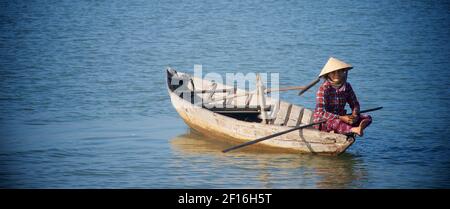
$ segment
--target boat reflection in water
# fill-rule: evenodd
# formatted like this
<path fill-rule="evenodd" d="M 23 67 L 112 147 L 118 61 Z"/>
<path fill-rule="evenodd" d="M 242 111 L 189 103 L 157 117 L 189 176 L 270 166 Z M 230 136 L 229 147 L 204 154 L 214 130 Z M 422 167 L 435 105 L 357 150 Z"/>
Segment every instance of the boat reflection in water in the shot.
<path fill-rule="evenodd" d="M 182 172 L 186 175 L 192 175 L 187 179 L 199 181 L 202 178 L 207 178 L 209 182 L 203 182 L 195 185 L 202 187 L 215 188 L 328 188 L 358 188 L 363 187 L 362 182 L 367 182 L 367 173 L 364 169 L 362 160 L 356 156 L 349 153 L 345 153 L 339 156 L 323 156 L 308 154 L 288 154 L 277 151 L 261 151 L 259 147 L 251 145 L 243 149 L 239 149 L 225 154 L 222 150 L 234 145 L 201 134 L 190 128 L 187 133 L 177 136 L 171 140 L 171 146 L 175 156 L 177 156 L 175 164 L 179 166 L 184 165 Z M 204 177 L 198 177 L 194 175 L 196 173 Z"/>

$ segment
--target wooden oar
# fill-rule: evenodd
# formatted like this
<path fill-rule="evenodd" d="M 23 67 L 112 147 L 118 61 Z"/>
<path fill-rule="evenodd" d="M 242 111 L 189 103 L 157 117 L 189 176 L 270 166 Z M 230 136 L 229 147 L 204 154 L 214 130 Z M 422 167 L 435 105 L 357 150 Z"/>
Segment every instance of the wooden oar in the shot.
<path fill-rule="evenodd" d="M 251 95 L 256 93 L 256 91 L 251 91 L 253 92 L 245 92 L 238 94 L 232 94 L 224 97 L 216 98 L 215 100 L 203 103 L 204 104 L 209 104 L 215 102 L 232 99 L 239 97 L 241 97 Z M 277 92 L 293 90 L 301 90 L 307 88 L 303 86 L 291 86 L 289 87 L 280 88 L 276 89 L 275 88 L 265 89 L 264 92 L 266 93 Z"/>
<path fill-rule="evenodd" d="M 297 130 L 315 125 L 317 125 L 326 122 L 326 120 L 323 120 L 318 122 L 305 125 L 298 126 L 291 129 L 286 130 L 275 134 L 264 137 L 251 141 L 235 146 L 228 148 L 222 151 L 223 152 L 225 153 L 230 151 L 233 150 L 246 146 L 253 144 L 278 136 L 291 132 Z"/>
<path fill-rule="evenodd" d="M 384 108 L 381 106 L 379 107 L 374 108 L 361 111 L 358 113 L 364 113 L 378 110 Z M 350 113 L 349 115 L 351 115 Z"/>
<path fill-rule="evenodd" d="M 267 136 L 251 141 L 238 145 L 228 148 L 222 151 L 223 152 L 225 153 L 239 148 L 254 144 L 271 138 L 285 134 L 293 131 L 320 124 L 326 122 L 326 120 L 322 120 L 318 122 L 305 125 L 301 125 L 284 131 Z M 360 112 L 360 113 L 364 113 L 378 110 L 384 108 L 382 107 L 377 107 L 375 108 L 369 109 L 361 111 Z"/>
<path fill-rule="evenodd" d="M 279 91 L 278 92 L 284 91 L 295 90 L 302 90 L 306 88 L 305 86 L 291 86 L 289 87 L 285 87 L 277 89 L 273 88 L 270 88 L 265 90 L 265 93 L 275 92 Z"/>
<path fill-rule="evenodd" d="M 320 81 L 320 77 L 318 78 L 313 81 L 308 85 L 301 91 L 300 91 L 298 95 L 301 96 L 301 95 L 312 87 Z"/>

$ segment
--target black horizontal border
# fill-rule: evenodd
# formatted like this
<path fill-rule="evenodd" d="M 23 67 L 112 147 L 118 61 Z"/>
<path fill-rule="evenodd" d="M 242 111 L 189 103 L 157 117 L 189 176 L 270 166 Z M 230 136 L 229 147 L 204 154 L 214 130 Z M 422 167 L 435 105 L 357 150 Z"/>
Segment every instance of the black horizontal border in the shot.
<path fill-rule="evenodd" d="M 308 189 L 304 190 L 300 189 L 2 189 L 0 194 L 6 205 L 11 204 L 15 206 L 25 205 L 56 206 L 77 206 L 81 207 L 92 206 L 103 206 L 107 205 L 127 207 L 134 206 L 149 208 L 156 206 L 166 208 L 276 208 L 289 206 L 297 208 L 312 207 L 336 207 L 339 205 L 346 205 L 356 201 L 365 203 L 375 207 L 384 207 L 393 202 L 413 205 L 417 203 L 423 203 L 427 204 L 431 202 L 436 203 L 445 201 L 444 197 L 448 195 L 449 190 L 443 189 L 439 190 L 429 189 L 415 190 L 393 189 L 392 190 L 382 189 L 330 190 L 326 189 L 320 190 Z M 211 200 L 208 202 L 205 198 L 207 197 Z"/>

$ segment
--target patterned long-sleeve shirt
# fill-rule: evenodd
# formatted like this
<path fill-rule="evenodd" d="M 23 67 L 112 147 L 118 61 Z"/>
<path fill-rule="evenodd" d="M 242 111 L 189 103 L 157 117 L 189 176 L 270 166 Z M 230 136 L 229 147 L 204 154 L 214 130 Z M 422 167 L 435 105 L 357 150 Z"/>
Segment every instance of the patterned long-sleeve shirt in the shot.
<path fill-rule="evenodd" d="M 329 81 L 325 81 L 320 87 L 316 95 L 316 106 L 314 114 L 314 121 L 317 122 L 323 119 L 330 120 L 337 119 L 341 116 L 346 114 L 345 107 L 346 103 L 348 103 L 353 111 L 359 112 L 360 106 L 356 96 L 349 82 L 347 82 L 338 89 L 332 87 L 331 83 Z"/>

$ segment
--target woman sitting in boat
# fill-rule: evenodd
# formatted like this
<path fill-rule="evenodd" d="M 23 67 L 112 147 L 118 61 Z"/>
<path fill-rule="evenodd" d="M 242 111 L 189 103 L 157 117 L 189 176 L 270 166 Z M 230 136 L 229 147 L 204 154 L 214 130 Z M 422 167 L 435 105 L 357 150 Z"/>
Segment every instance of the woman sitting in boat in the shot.
<path fill-rule="evenodd" d="M 359 114 L 360 106 L 356 96 L 349 82 L 347 82 L 347 72 L 354 67 L 337 59 L 331 57 L 322 70 L 319 76 L 325 79 L 324 83 L 320 87 L 316 95 L 316 106 L 314 114 L 314 123 L 324 119 L 327 121 L 318 126 L 316 126 L 319 130 L 329 132 L 333 131 L 340 134 L 351 134 L 353 133 L 362 136 L 365 128 L 372 122 L 371 116 L 366 114 Z M 352 115 L 346 115 L 345 106 L 347 102 L 352 110 Z"/>

